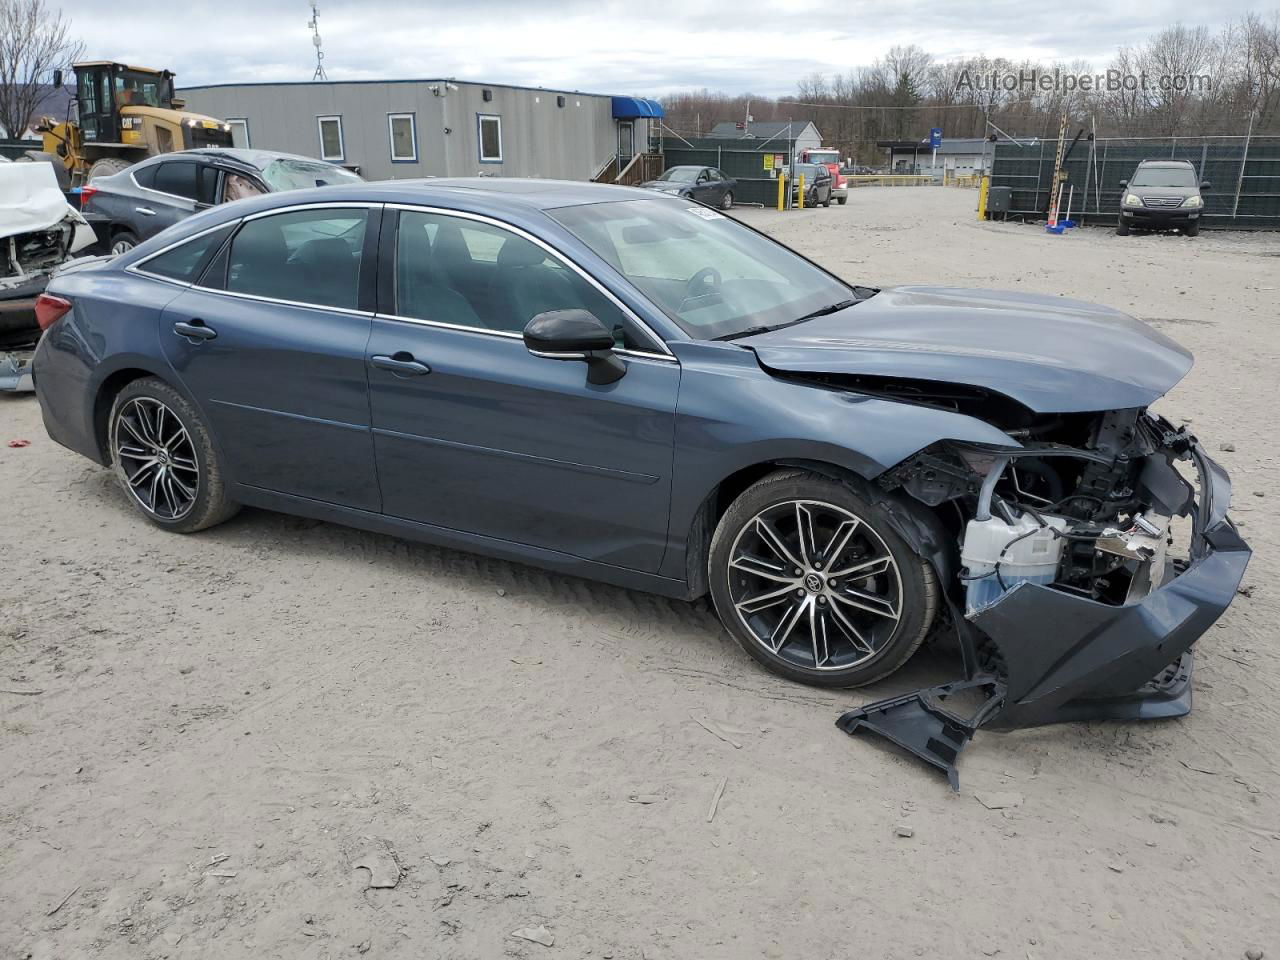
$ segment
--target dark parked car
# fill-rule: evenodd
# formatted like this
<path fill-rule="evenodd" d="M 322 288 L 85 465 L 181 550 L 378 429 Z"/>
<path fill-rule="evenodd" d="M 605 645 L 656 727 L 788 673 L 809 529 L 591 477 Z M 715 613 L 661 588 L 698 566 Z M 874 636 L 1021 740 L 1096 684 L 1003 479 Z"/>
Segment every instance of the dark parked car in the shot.
<path fill-rule="evenodd" d="M 1210 182 L 1200 180 L 1193 165 L 1189 161 L 1148 160 L 1140 162 L 1131 179 L 1120 181 L 1122 192 L 1120 212 L 1117 228 L 1117 235 L 1127 235 L 1131 229 L 1160 229 L 1179 228 L 1188 236 L 1198 236 L 1204 205 L 1202 191 L 1210 189 Z"/>
<path fill-rule="evenodd" d="M 94 178 L 81 192 L 81 210 L 89 217 L 105 219 L 109 225 L 97 229 L 106 236 L 110 253 L 122 253 L 195 213 L 221 203 L 271 192 L 337 184 L 363 182 L 357 174 L 326 162 L 291 154 L 251 149 L 209 148 L 164 154 L 133 165 L 114 175 Z"/>
<path fill-rule="evenodd" d="M 677 196 L 690 198 L 705 204 L 727 210 L 732 208 L 737 181 L 716 168 L 684 165 L 669 168 L 656 180 L 643 183 L 642 187 Z"/>
<path fill-rule="evenodd" d="M 222 522 L 244 503 L 434 542 L 684 599 L 710 594 L 726 627 L 750 655 L 787 678 L 829 686 L 864 684 L 897 670 L 937 623 L 958 632 L 973 678 L 994 690 L 984 718 L 1028 723 L 1140 708 L 1169 715 L 1188 709 L 1184 683 L 1138 692 L 1169 665 L 1185 680 L 1184 654 L 1230 603 L 1250 553 L 1227 518 L 1229 482 L 1192 435 L 1147 409 L 1191 368 L 1191 355 L 1166 337 L 1118 311 L 1058 297 L 933 287 L 880 290 L 848 284 L 747 226 L 689 200 L 594 184 L 477 178 L 339 186 L 260 197 L 202 213 L 117 258 L 66 267 L 45 292 L 34 374 L 45 424 L 53 439 L 114 471 L 134 508 L 158 527 L 185 534 Z M 1184 558 L 1167 562 L 1170 529 L 1190 538 Z M 1181 460 L 1200 473 L 1197 490 L 1173 466 Z M 1188 534 L 1169 518 L 1190 515 Z"/>
<path fill-rule="evenodd" d="M 830 207 L 833 189 L 833 180 L 827 167 L 820 164 L 800 163 L 792 166 L 790 173 L 792 184 L 792 201 L 797 204 L 800 193 L 800 177 L 804 179 L 804 206 L 821 206 Z"/>

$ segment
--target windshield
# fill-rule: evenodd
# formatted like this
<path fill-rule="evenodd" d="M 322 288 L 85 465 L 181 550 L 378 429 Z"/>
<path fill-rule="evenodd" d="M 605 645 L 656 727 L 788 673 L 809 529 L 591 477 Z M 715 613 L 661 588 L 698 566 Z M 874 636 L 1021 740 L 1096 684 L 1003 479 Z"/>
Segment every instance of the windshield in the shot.
<path fill-rule="evenodd" d="M 616 269 L 666 313 L 683 331 L 698 339 L 727 338 L 758 328 L 784 325 L 854 298 L 852 289 L 798 256 L 787 248 L 713 210 L 683 200 L 649 199 L 565 207 L 547 212 Z"/>
<path fill-rule="evenodd" d="M 1143 166 L 1138 168 L 1130 185 L 1134 187 L 1151 187 L 1190 188 L 1195 187 L 1197 183 L 1194 171 L 1188 167 L 1167 167 Z"/>
<path fill-rule="evenodd" d="M 839 159 L 838 153 L 834 150 L 828 151 L 818 151 L 810 150 L 807 154 L 808 160 L 813 163 L 824 165 L 838 163 Z"/>
<path fill-rule="evenodd" d="M 363 182 L 361 177 L 340 167 L 327 163 L 289 159 L 276 159 L 269 163 L 263 171 L 263 177 L 274 191 L 281 191 L 331 185 Z"/>
<path fill-rule="evenodd" d="M 667 170 L 658 178 L 664 181 L 687 182 L 693 182 L 701 168 L 684 166 L 682 167 L 675 167 Z"/>
<path fill-rule="evenodd" d="M 124 70 L 117 73 L 115 77 L 115 98 L 117 107 L 134 106 L 167 107 L 169 94 L 167 82 L 161 75 Z"/>

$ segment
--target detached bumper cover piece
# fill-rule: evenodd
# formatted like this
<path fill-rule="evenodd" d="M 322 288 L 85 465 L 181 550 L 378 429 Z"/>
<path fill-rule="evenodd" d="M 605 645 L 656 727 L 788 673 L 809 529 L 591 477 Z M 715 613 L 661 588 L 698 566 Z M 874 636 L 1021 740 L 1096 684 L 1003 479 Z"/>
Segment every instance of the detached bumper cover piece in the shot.
<path fill-rule="evenodd" d="M 876 732 L 947 773 L 956 788 L 955 759 L 979 727 L 1010 728 L 1079 720 L 1164 718 L 1184 715 L 1191 709 L 1191 648 L 1231 603 L 1252 553 L 1225 514 L 1231 497 L 1228 474 L 1193 444 L 1190 453 L 1201 480 L 1200 501 L 1192 506 L 1193 530 L 1189 563 L 1137 603 L 1114 606 L 1038 584 L 1022 583 L 972 617 L 972 625 L 996 645 L 1002 667 L 996 672 L 874 703 L 843 715 L 836 724 L 850 734 L 862 729 Z M 967 720 L 941 706 L 949 697 L 963 688 L 981 688 L 988 697 Z M 962 644 L 973 644 L 972 631 L 962 631 Z"/>

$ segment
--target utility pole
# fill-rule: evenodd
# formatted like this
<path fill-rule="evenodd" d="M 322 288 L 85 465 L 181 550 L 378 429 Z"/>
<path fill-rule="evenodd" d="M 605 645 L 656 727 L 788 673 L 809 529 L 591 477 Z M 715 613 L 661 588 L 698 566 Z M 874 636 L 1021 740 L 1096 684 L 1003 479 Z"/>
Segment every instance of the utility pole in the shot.
<path fill-rule="evenodd" d="M 316 65 L 312 81 L 328 80 L 323 64 L 324 54 L 322 50 L 322 40 L 318 28 L 318 4 L 313 0 L 310 5 L 312 16 L 307 25 L 312 29 L 312 41 L 316 55 Z"/>

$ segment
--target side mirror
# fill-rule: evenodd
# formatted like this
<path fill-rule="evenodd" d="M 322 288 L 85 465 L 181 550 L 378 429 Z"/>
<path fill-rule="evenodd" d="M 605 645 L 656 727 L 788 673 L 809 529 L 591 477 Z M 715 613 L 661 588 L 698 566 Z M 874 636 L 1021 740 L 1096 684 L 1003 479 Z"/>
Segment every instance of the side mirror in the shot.
<path fill-rule="evenodd" d="M 613 335 L 598 318 L 588 311 L 580 309 L 567 309 L 541 313 L 531 319 L 523 331 L 523 339 L 527 349 L 535 356 L 559 360 L 585 361 L 588 365 L 587 378 L 589 383 L 601 385 L 615 382 L 626 373 L 626 364 L 612 352 L 615 344 Z"/>
<path fill-rule="evenodd" d="M 1119 185 L 1123 188 L 1127 188 L 1129 182 L 1126 178 L 1119 181 Z"/>
<path fill-rule="evenodd" d="M 1200 190 L 1205 191 L 1211 189 L 1211 182 L 1207 180 L 1202 180 L 1200 183 Z"/>
<path fill-rule="evenodd" d="M 63 86 L 64 80 L 63 70 L 60 68 L 54 68 L 52 75 L 52 86 L 55 88 L 60 88 Z"/>

